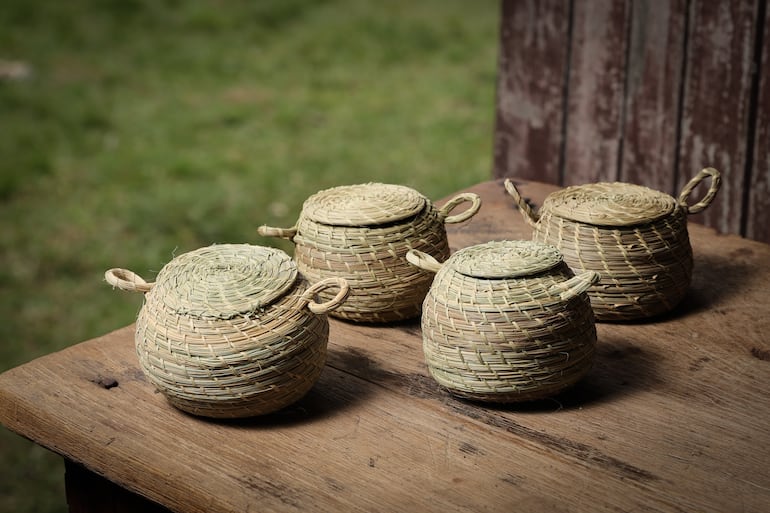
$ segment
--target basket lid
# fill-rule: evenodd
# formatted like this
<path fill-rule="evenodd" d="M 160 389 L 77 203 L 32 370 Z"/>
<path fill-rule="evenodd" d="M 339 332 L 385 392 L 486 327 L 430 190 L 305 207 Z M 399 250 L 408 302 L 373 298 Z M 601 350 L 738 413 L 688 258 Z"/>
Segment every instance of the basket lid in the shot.
<path fill-rule="evenodd" d="M 573 221 L 604 226 L 626 226 L 655 221 L 672 213 L 676 207 L 675 199 L 667 194 L 642 186 L 618 182 L 602 182 L 568 187 L 550 194 L 543 203 L 543 210 L 548 210 L 553 214 Z"/>
<path fill-rule="evenodd" d="M 309 197 L 303 204 L 303 214 L 311 220 L 320 223 L 336 226 L 366 226 L 379 225 L 402 220 L 415 216 L 425 208 L 427 198 L 415 190 L 405 186 L 376 183 L 340 186 L 321 191 Z"/>
<path fill-rule="evenodd" d="M 164 266 L 159 273 L 152 293 L 154 297 L 177 314 L 205 318 L 228 319 L 244 314 L 248 314 L 268 305 L 285 294 L 294 284 L 298 274 L 296 265 L 286 253 L 278 249 L 244 244 L 223 244 L 209 246 L 180 255 Z"/>
<path fill-rule="evenodd" d="M 494 279 L 524 277 L 544 272 L 562 263 L 562 256 L 558 249 L 552 246 L 532 241 L 522 240 L 518 241 L 493 241 L 464 248 L 452 255 L 445 265 L 468 277 Z"/>

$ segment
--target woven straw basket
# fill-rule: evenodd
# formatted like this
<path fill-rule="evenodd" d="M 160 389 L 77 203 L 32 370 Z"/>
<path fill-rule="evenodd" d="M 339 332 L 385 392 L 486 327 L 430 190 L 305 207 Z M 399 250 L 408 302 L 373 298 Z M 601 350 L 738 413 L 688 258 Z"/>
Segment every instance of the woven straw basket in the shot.
<path fill-rule="evenodd" d="M 287 254 L 277 249 L 246 245 L 225 245 L 210 246 L 178 256 L 162 268 L 153 284 L 124 269 L 111 269 L 104 274 L 109 284 L 121 289 L 145 293 L 145 301 L 137 318 L 135 340 L 140 365 L 147 377 L 175 407 L 193 414 L 221 418 L 247 417 L 269 413 L 287 406 L 302 397 L 318 379 L 325 362 L 329 328 L 326 313 L 343 302 L 350 290 L 343 279 L 332 278 L 310 286 L 299 274 L 294 263 Z M 317 303 L 314 299 L 316 294 L 328 288 L 338 289 L 337 293 L 329 302 Z"/>
<path fill-rule="evenodd" d="M 412 264 L 437 273 L 424 302 L 422 316 L 423 347 L 428 369 L 436 381 L 455 395 L 471 399 L 493 402 L 516 402 L 544 398 L 574 384 L 587 373 L 593 363 L 596 341 L 594 318 L 586 291 L 598 278 L 598 274 L 589 270 L 576 277 L 554 247 L 530 241 L 493 241 L 459 250 L 442 265 L 427 254 L 411 250 L 406 257 Z"/>
<path fill-rule="evenodd" d="M 258 229 L 261 235 L 287 238 L 295 243 L 295 259 L 300 271 L 311 283 L 330 277 L 343 277 L 350 283 L 351 293 L 350 298 L 330 315 L 354 321 L 369 322 L 390 322 L 419 316 L 422 302 L 433 278 L 431 274 L 408 264 L 404 258 L 408 250 L 417 249 L 443 260 L 449 255 L 445 224 L 462 222 L 473 216 L 480 208 L 480 198 L 477 194 L 466 193 L 456 196 L 441 208 L 436 208 L 425 196 L 406 186 L 375 183 L 342 186 L 320 191 L 305 201 L 297 224 L 288 230 L 263 226 Z M 449 215 L 454 208 L 468 201 L 471 206 L 457 215 Z"/>
<path fill-rule="evenodd" d="M 548 195 L 538 213 L 531 209 L 510 180 L 504 184 L 520 209 L 527 223 L 534 227 L 533 240 L 554 245 L 562 252 L 564 259 L 575 272 L 590 270 L 600 273 L 602 281 L 588 291 L 597 320 L 630 320 L 650 317 L 671 310 L 683 299 L 691 280 L 693 261 L 687 228 L 687 215 L 701 211 L 712 202 L 720 186 L 719 171 L 706 167 L 685 186 L 676 200 L 667 194 L 641 186 L 623 183 L 599 183 L 568 187 Z M 702 200 L 691 206 L 686 203 L 694 188 L 706 177 L 711 177 L 710 188 Z"/>

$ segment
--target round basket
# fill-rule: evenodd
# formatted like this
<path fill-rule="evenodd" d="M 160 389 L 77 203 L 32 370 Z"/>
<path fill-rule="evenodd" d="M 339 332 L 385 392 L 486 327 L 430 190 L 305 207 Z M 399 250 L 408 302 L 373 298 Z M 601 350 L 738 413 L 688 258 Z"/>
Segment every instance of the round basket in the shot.
<path fill-rule="evenodd" d="M 599 183 L 568 187 L 549 195 L 538 213 L 531 209 L 510 180 L 505 181 L 505 187 L 515 200 L 526 220 L 533 228 L 533 240 L 554 245 L 562 252 L 565 261 L 576 272 L 591 270 L 600 273 L 601 281 L 588 291 L 597 320 L 631 320 L 651 317 L 671 310 L 682 300 L 690 284 L 693 266 L 692 252 L 687 229 L 687 215 L 701 211 L 711 203 L 720 186 L 719 171 L 707 167 L 691 180 L 676 199 L 664 193 L 637 185 L 622 183 Z M 702 200 L 691 206 L 686 203 L 690 193 L 706 176 L 711 178 L 710 188 Z"/>
<path fill-rule="evenodd" d="M 225 244 L 210 246 L 178 256 L 162 268 L 155 283 L 148 283 L 133 272 L 123 269 L 111 269 L 104 274 L 109 284 L 122 289 L 146 293 L 136 324 L 135 343 L 140 366 L 148 378 L 173 405 L 182 410 L 197 415 L 220 418 L 246 417 L 265 414 L 281 409 L 302 397 L 318 379 L 325 362 L 328 337 L 328 320 L 324 314 L 343 302 L 350 290 L 343 279 L 334 278 L 309 286 L 287 254 L 277 249 L 242 244 L 234 245 Z M 339 290 L 331 300 L 321 303 L 314 302 L 315 295 L 329 288 Z"/>
<path fill-rule="evenodd" d="M 576 277 L 554 247 L 530 241 L 495 241 L 460 249 L 442 265 L 428 255 L 412 250 L 407 255 L 409 262 L 423 269 L 436 272 L 435 279 L 424 301 L 422 316 L 423 347 L 428 368 L 434 379 L 453 394 L 470 399 L 494 402 L 520 402 L 548 397 L 572 385 L 582 378 L 592 366 L 596 342 L 594 319 L 586 291 L 598 278 L 598 274 L 589 270 Z"/>
<path fill-rule="evenodd" d="M 430 286 L 432 275 L 407 263 L 404 256 L 411 249 L 417 249 L 444 260 L 450 253 L 444 224 L 463 222 L 473 216 L 480 208 L 480 199 L 477 194 L 466 193 L 458 195 L 440 208 L 436 208 L 425 196 L 405 186 L 376 183 L 342 186 L 320 191 L 305 200 L 297 225 L 289 229 L 259 227 L 260 235 L 288 238 L 295 243 L 294 258 L 300 271 L 311 283 L 330 277 L 345 278 L 352 288 L 349 299 L 331 314 L 348 320 L 366 322 L 390 322 L 419 316 L 422 302 Z M 471 206 L 457 215 L 449 215 L 457 206 L 468 201 Z"/>

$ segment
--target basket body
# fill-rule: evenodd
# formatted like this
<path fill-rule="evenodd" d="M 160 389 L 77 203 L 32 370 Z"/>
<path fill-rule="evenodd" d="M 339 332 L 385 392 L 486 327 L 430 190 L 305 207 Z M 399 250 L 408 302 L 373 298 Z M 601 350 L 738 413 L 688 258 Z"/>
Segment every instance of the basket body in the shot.
<path fill-rule="evenodd" d="M 449 256 L 449 247 L 443 221 L 434 207 L 428 204 L 422 212 L 412 219 L 391 225 L 367 227 L 328 226 L 303 217 L 299 219 L 294 258 L 300 272 L 312 282 L 331 277 L 341 277 L 347 280 L 351 288 L 351 293 L 346 302 L 330 314 L 354 321 L 371 322 L 386 322 L 412 318 L 420 315 L 422 303 L 433 279 L 433 274 L 409 265 L 404 256 L 411 249 L 421 250 L 443 260 Z"/>
<path fill-rule="evenodd" d="M 155 283 L 148 283 L 130 271 L 115 268 L 106 273 L 107 281 L 120 289 L 144 292 L 144 303 L 136 320 L 135 343 L 139 364 L 146 376 L 173 406 L 192 414 L 218 418 L 246 417 L 265 414 L 281 409 L 302 397 L 318 379 L 325 363 L 329 326 L 325 313 L 343 301 L 348 291 L 345 281 L 324 282 L 312 285 L 298 273 L 295 262 L 282 250 L 243 244 L 212 245 L 180 255 L 162 267 Z M 315 303 L 315 294 L 330 286 L 340 289 L 337 295 L 327 303 Z"/>
<path fill-rule="evenodd" d="M 571 220 L 554 214 L 544 206 L 533 230 L 533 240 L 558 247 L 566 263 L 576 272 L 591 270 L 598 272 L 602 279 L 588 291 L 597 320 L 606 321 L 634 320 L 653 316 L 672 310 L 684 297 L 690 284 L 693 268 L 693 256 L 688 234 L 686 214 L 682 208 L 676 208 L 669 214 L 658 219 L 627 226 L 600 226 Z"/>
<path fill-rule="evenodd" d="M 600 275 L 600 283 L 588 290 L 597 320 L 616 321 L 643 319 L 664 313 L 674 308 L 684 297 L 690 284 L 693 268 L 693 257 L 687 229 L 687 215 L 703 211 L 715 198 L 721 183 L 720 172 L 713 168 L 704 168 L 685 185 L 676 199 L 665 193 L 642 186 L 620 182 L 602 182 L 568 187 L 547 195 L 538 214 L 531 208 L 511 180 L 504 181 L 505 188 L 514 199 L 526 222 L 533 227 L 533 240 L 553 245 L 561 251 L 566 262 L 575 271 L 593 271 Z M 692 192 L 706 179 L 710 179 L 710 184 L 704 196 L 692 205 L 688 201 Z"/>
<path fill-rule="evenodd" d="M 409 249 L 418 249 L 444 261 L 449 255 L 449 246 L 443 219 L 433 204 L 428 203 L 416 216 L 388 224 L 368 226 L 336 226 L 319 223 L 302 214 L 298 222 L 294 257 L 299 270 L 311 283 L 329 277 L 342 277 L 350 283 L 351 293 L 346 302 L 329 314 L 337 317 L 359 322 L 387 322 L 419 317 L 421 305 L 433 279 L 433 275 L 408 264 L 404 257 Z"/>
<path fill-rule="evenodd" d="M 343 279 L 350 285 L 350 294 L 345 302 L 329 314 L 352 321 L 382 323 L 419 317 L 421 305 L 432 281 L 432 274 L 409 264 L 405 257 L 410 250 L 417 250 L 442 260 L 448 257 L 450 252 L 445 225 L 464 221 L 471 218 L 480 208 L 481 200 L 477 194 L 461 192 L 438 209 L 426 196 L 407 186 L 379 183 L 340 186 L 320 191 L 305 200 L 299 219 L 293 228 L 285 229 L 260 226 L 260 235 L 287 238 L 295 243 L 294 258 L 300 271 L 312 284 L 324 279 Z M 465 202 L 471 205 L 458 214 L 450 215 L 455 208 Z M 326 299 L 329 294 L 321 292 L 319 298 Z"/>
<path fill-rule="evenodd" d="M 218 418 L 235 418 L 267 414 L 285 407 L 304 396 L 317 381 L 325 363 L 329 328 L 326 316 L 313 314 L 303 307 L 302 295 L 308 284 L 300 278 L 295 287 L 284 297 L 258 312 L 229 319 L 207 319 L 178 313 L 169 309 L 150 291 L 137 319 L 135 341 L 140 366 L 148 378 L 175 407 L 192 414 Z"/>
<path fill-rule="evenodd" d="M 428 369 L 435 380 L 452 394 L 474 400 L 506 403 L 534 400 L 550 396 L 576 383 L 588 372 L 593 364 L 596 342 L 594 318 L 585 290 L 566 299 L 549 291 L 574 279 L 574 274 L 563 261 L 546 271 L 529 276 L 509 278 L 484 278 L 470 277 L 454 268 L 451 259 L 438 272 L 424 302 L 422 317 L 423 347 Z"/>

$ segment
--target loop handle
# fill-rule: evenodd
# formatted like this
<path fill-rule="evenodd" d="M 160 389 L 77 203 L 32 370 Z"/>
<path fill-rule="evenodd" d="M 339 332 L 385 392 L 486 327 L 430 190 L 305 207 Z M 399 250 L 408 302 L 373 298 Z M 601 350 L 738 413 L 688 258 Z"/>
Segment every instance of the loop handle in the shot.
<path fill-rule="evenodd" d="M 460 193 L 449 201 L 439 209 L 439 214 L 446 219 L 444 219 L 444 224 L 453 224 L 462 222 L 468 220 L 476 214 L 480 208 L 481 204 L 481 200 L 480 196 L 474 193 Z M 461 204 L 469 201 L 472 204 L 467 209 L 460 213 L 452 216 L 449 215 L 451 211 Z"/>
<path fill-rule="evenodd" d="M 594 271 L 588 270 L 565 281 L 552 286 L 548 291 L 551 295 L 558 295 L 562 301 L 567 301 L 585 292 L 600 280 L 600 274 Z"/>
<path fill-rule="evenodd" d="M 330 277 L 319 281 L 312 285 L 302 294 L 301 299 L 306 302 L 309 310 L 315 314 L 324 314 L 335 309 L 339 306 L 346 300 L 350 293 L 350 288 L 348 282 L 344 278 L 338 277 Z M 336 288 L 340 289 L 338 293 L 330 300 L 325 302 L 319 303 L 315 301 L 315 296 L 320 292 L 329 288 Z"/>
<path fill-rule="evenodd" d="M 419 268 L 434 273 L 441 269 L 442 264 L 439 262 L 432 256 L 424 252 L 414 249 L 410 249 L 406 254 L 407 261 Z"/>
<path fill-rule="evenodd" d="M 145 293 L 150 291 L 154 285 L 154 281 L 149 283 L 133 272 L 129 270 L 118 268 L 114 268 L 105 272 L 105 278 L 108 283 L 114 287 L 122 290 Z"/>
<path fill-rule="evenodd" d="M 537 224 L 539 220 L 539 216 L 527 203 L 521 195 L 516 187 L 510 179 L 505 179 L 504 186 L 506 190 L 513 198 L 524 218 L 525 222 L 534 228 Z"/>
<path fill-rule="evenodd" d="M 689 214 L 694 214 L 702 211 L 712 202 L 721 185 L 721 179 L 720 172 L 713 168 L 709 167 L 703 169 L 685 185 L 681 192 L 677 201 L 682 208 Z M 706 177 L 711 177 L 711 183 L 705 196 L 698 202 L 691 206 L 687 206 L 687 199 L 695 187 Z"/>
<path fill-rule="evenodd" d="M 291 240 L 297 235 L 297 229 L 296 225 L 293 227 L 286 229 L 282 228 L 270 227 L 263 225 L 258 228 L 258 232 L 261 236 L 283 238 Z"/>

